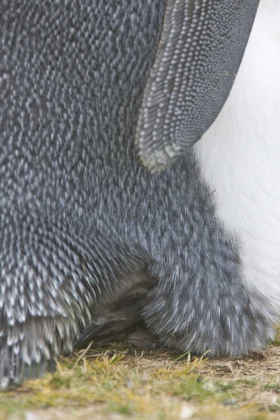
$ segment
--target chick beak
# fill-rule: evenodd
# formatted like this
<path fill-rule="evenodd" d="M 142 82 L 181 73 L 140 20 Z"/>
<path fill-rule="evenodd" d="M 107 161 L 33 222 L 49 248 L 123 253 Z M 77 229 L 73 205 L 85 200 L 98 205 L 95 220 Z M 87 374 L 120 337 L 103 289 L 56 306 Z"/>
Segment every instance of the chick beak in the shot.
<path fill-rule="evenodd" d="M 79 348 L 84 347 L 96 338 L 99 338 L 105 336 L 112 338 L 115 338 L 117 334 L 122 332 L 132 325 L 132 322 L 122 322 L 122 323 L 118 320 L 113 320 L 115 321 L 110 321 L 106 323 L 98 325 L 92 325 L 85 329 L 73 343 L 74 348 Z"/>

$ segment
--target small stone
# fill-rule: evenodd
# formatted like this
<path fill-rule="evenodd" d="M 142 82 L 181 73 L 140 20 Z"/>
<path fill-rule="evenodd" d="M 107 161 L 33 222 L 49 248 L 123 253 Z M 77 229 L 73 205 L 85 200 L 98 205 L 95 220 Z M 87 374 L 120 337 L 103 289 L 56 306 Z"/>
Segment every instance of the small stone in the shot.
<path fill-rule="evenodd" d="M 217 386 L 214 382 L 208 381 L 206 382 L 202 385 L 203 389 L 204 389 L 211 392 L 216 391 L 217 387 Z"/>
<path fill-rule="evenodd" d="M 192 417 L 194 413 L 194 409 L 191 406 L 184 404 L 181 409 L 180 416 L 179 414 L 179 419 L 188 419 Z"/>
<path fill-rule="evenodd" d="M 121 420 L 122 418 L 122 416 L 121 415 L 116 413 L 112 413 L 110 416 L 110 420 Z"/>
<path fill-rule="evenodd" d="M 232 399 L 225 400 L 223 403 L 223 405 L 228 406 L 232 406 L 237 404 L 237 400 L 234 398 L 230 398 Z"/>
<path fill-rule="evenodd" d="M 24 419 L 25 420 L 40 420 L 38 416 L 35 413 L 31 412 L 26 412 Z"/>

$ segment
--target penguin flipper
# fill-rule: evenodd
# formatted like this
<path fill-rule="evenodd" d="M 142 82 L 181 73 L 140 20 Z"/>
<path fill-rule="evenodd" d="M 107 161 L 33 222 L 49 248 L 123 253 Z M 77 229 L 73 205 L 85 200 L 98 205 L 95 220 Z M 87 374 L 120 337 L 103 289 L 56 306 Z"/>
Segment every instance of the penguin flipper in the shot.
<path fill-rule="evenodd" d="M 233 84 L 244 53 L 260 0 L 251 0 L 237 3 L 230 0 L 215 1 L 197 0 L 167 0 L 161 33 L 159 38 L 154 62 L 151 68 L 145 88 L 139 116 L 136 137 L 136 145 L 142 163 L 152 172 L 161 170 L 169 165 L 196 143 L 215 120 L 222 108 L 229 94 Z"/>

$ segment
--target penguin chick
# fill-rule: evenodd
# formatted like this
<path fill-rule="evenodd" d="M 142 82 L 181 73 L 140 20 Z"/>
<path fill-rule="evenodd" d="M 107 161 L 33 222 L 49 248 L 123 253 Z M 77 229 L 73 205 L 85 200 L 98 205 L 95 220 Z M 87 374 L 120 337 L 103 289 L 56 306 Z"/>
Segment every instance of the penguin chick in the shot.
<path fill-rule="evenodd" d="M 100 330 L 99 330 L 97 325 L 92 325 L 82 332 L 76 341 L 73 342 L 74 350 L 78 350 L 87 347 L 91 342 L 94 347 L 100 348 L 102 346 L 114 343 L 114 342 L 127 344 L 137 351 L 152 352 L 164 347 L 157 337 L 148 330 L 143 322 L 140 322 L 132 325 L 129 327 L 119 332 L 112 329 L 111 330 L 112 324 L 108 323 L 102 324 Z M 83 336 L 84 331 L 86 335 L 89 331 L 89 336 L 84 341 Z"/>
<path fill-rule="evenodd" d="M 73 343 L 74 348 L 81 348 L 86 346 L 92 341 L 97 341 L 107 339 L 113 339 L 121 336 L 129 342 L 132 341 L 131 337 L 135 330 L 132 334 L 130 329 L 142 320 L 142 312 L 146 302 L 146 298 L 148 293 L 151 288 L 152 284 L 151 280 L 147 282 L 147 273 L 143 272 L 130 274 L 143 280 L 130 289 L 122 291 L 119 297 L 120 292 L 111 294 L 106 298 L 106 296 L 102 296 L 102 301 L 97 310 L 92 315 L 92 325 L 83 330 L 77 339 Z M 147 349 L 149 346 L 149 341 L 146 337 L 147 345 Z M 150 343 L 154 340 L 150 339 Z M 125 334 L 128 329 L 130 330 Z"/>

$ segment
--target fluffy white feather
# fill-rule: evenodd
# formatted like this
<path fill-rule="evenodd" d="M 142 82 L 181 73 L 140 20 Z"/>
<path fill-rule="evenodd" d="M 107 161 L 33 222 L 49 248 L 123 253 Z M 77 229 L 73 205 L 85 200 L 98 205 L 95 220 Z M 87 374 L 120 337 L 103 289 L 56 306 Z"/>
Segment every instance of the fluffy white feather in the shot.
<path fill-rule="evenodd" d="M 218 217 L 227 229 L 239 239 L 244 282 L 250 287 L 254 286 L 280 308 L 280 23 L 280 0 L 261 0 L 257 16 L 244 58 L 228 101 L 215 123 L 196 146 L 196 154 L 199 161 L 203 178 L 213 191 Z"/>

